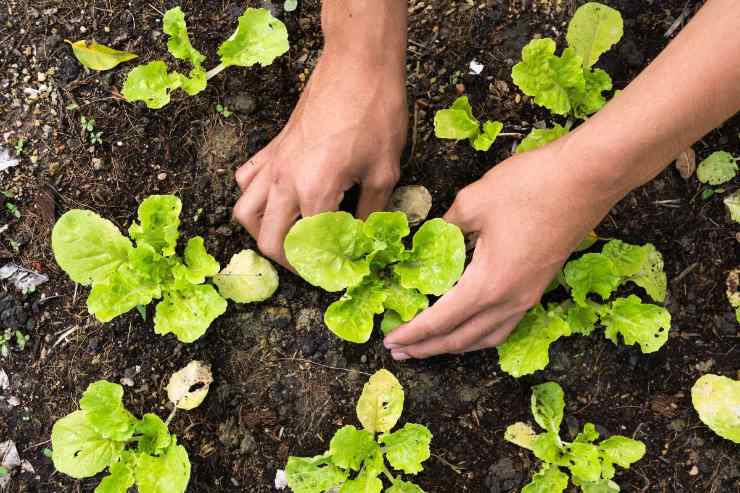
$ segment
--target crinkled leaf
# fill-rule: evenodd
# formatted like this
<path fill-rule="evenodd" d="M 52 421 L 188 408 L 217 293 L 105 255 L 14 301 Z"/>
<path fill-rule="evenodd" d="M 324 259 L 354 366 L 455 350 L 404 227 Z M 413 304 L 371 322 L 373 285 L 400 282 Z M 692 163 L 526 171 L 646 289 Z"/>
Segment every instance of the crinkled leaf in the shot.
<path fill-rule="evenodd" d="M 604 440 L 598 445 L 601 456 L 602 464 L 602 476 L 606 479 L 610 479 L 614 476 L 615 472 L 613 464 L 617 464 L 623 468 L 628 468 L 635 462 L 641 459 L 646 454 L 646 448 L 643 442 L 619 435 L 615 435 Z"/>
<path fill-rule="evenodd" d="M 379 478 L 371 476 L 364 471 L 354 479 L 346 481 L 340 488 L 338 493 L 381 493 L 383 487 L 383 483 Z"/>
<path fill-rule="evenodd" d="M 329 461 L 328 455 L 322 455 L 311 458 L 293 457 L 289 457 L 285 471 L 288 484 L 293 493 L 322 493 L 344 482 L 348 477 L 348 472 L 337 467 Z"/>
<path fill-rule="evenodd" d="M 729 152 L 723 151 L 716 151 L 711 154 L 698 165 L 697 170 L 697 178 L 703 183 L 711 185 L 721 185 L 733 179 L 738 172 L 738 164 L 736 159 Z"/>
<path fill-rule="evenodd" d="M 324 322 L 333 333 L 344 340 L 357 343 L 364 343 L 369 340 L 374 324 L 374 315 L 384 312 L 384 304 L 388 295 L 381 282 L 373 276 L 361 284 L 351 288 L 338 300 L 331 304 L 324 313 Z"/>
<path fill-rule="evenodd" d="M 553 128 L 538 129 L 536 128 L 531 131 L 519 144 L 516 149 L 516 153 L 522 153 L 540 148 L 558 139 L 569 132 L 568 128 L 563 127 L 556 123 Z"/>
<path fill-rule="evenodd" d="M 51 437 L 52 449 L 52 459 L 55 469 L 74 478 L 82 478 L 94 476 L 116 460 L 124 449 L 125 443 L 104 438 L 95 428 L 90 421 L 88 411 L 76 411 L 56 421 L 52 429 Z"/>
<path fill-rule="evenodd" d="M 168 447 L 171 442 L 171 436 L 165 423 L 155 414 L 151 413 L 147 413 L 135 424 L 135 435 L 140 436 L 137 448 L 140 452 L 151 454 L 155 453 Z"/>
<path fill-rule="evenodd" d="M 517 422 L 507 427 L 504 435 L 504 439 L 519 446 L 532 451 L 534 441 L 536 436 L 535 431 L 528 424 L 521 422 Z"/>
<path fill-rule="evenodd" d="M 338 430 L 331 440 L 329 452 L 331 456 L 332 463 L 344 469 L 348 469 L 359 471 L 364 461 L 375 452 L 379 450 L 379 446 L 371 433 L 365 430 L 359 430 L 355 427 L 351 425 L 346 425 Z"/>
<path fill-rule="evenodd" d="M 87 418 L 89 422 L 102 437 L 118 441 L 128 440 L 134 433 L 135 418 L 127 411 L 123 404 L 123 386 L 103 380 L 99 380 L 89 385 L 80 400 L 80 408 L 87 413 Z"/>
<path fill-rule="evenodd" d="M 619 298 L 612 303 L 610 311 L 602 317 L 602 323 L 605 327 L 605 336 L 614 343 L 618 343 L 618 334 L 621 334 L 626 345 L 639 344 L 643 353 L 655 352 L 666 343 L 671 323 L 671 315 L 666 309 L 660 306 L 649 304 L 644 304 L 636 295 L 631 295 L 625 298 Z"/>
<path fill-rule="evenodd" d="M 404 400 L 404 390 L 394 375 L 387 370 L 381 369 L 372 375 L 369 380 L 364 386 L 362 393 L 357 403 L 357 415 L 365 430 L 371 433 L 385 433 L 390 431 L 396 424 L 402 413 Z"/>
<path fill-rule="evenodd" d="M 585 118 L 601 109 L 606 103 L 606 99 L 603 95 L 603 91 L 608 91 L 612 89 L 612 80 L 608 73 L 601 69 L 596 69 L 592 70 L 585 70 L 583 73 L 585 84 L 583 88 L 577 87 L 570 89 L 568 93 L 572 108 L 572 113 L 579 118 Z"/>
<path fill-rule="evenodd" d="M 210 277 L 214 276 L 219 272 L 220 266 L 214 257 L 208 254 L 204 245 L 204 238 L 197 236 L 188 240 L 184 253 L 184 261 L 189 271 L 189 281 L 194 284 L 200 284 L 205 282 L 206 277 Z"/>
<path fill-rule="evenodd" d="M 440 110 L 435 113 L 434 121 L 435 135 L 437 138 L 458 140 L 467 139 L 475 139 L 480 132 L 480 122 L 473 116 L 472 109 L 467 96 L 460 96 L 455 100 L 450 108 Z"/>
<path fill-rule="evenodd" d="M 358 284 L 369 272 L 369 264 L 365 256 L 370 253 L 373 247 L 373 240 L 365 236 L 363 222 L 354 218 L 351 214 L 344 212 L 327 212 L 299 220 L 291 229 L 285 239 L 284 246 L 287 259 L 300 276 L 311 284 L 333 292 Z"/>
<path fill-rule="evenodd" d="M 413 247 L 406 259 L 394 266 L 394 272 L 399 276 L 401 285 L 406 288 L 414 288 L 425 294 L 433 294 L 439 297 L 453 287 L 462 274 L 465 261 L 465 244 L 462 232 L 457 226 L 446 222 L 442 219 L 438 218 L 426 222 L 416 233 L 413 238 Z"/>
<path fill-rule="evenodd" d="M 249 248 L 240 252 L 232 257 L 229 264 L 217 275 L 213 277 L 213 282 L 217 287 L 222 296 L 240 303 L 246 303 L 263 301 L 271 297 L 279 286 L 279 278 L 276 268 L 267 260 Z"/>
<path fill-rule="evenodd" d="M 94 493 L 127 493 L 130 487 L 133 486 L 135 481 L 134 472 L 126 461 L 119 461 L 112 464 L 109 468 L 109 475 L 104 477 L 94 491 Z"/>
<path fill-rule="evenodd" d="M 163 30 L 169 37 L 167 44 L 169 52 L 176 58 L 189 61 L 194 66 L 200 66 L 206 57 L 193 47 L 190 40 L 184 14 L 179 6 L 166 11 L 162 21 L 163 25 Z"/>
<path fill-rule="evenodd" d="M 79 62 L 84 66 L 92 70 L 101 71 L 112 69 L 122 62 L 128 61 L 139 57 L 134 53 L 113 49 L 94 41 L 81 40 L 74 42 L 67 40 L 65 41 L 72 47 L 73 53 Z"/>
<path fill-rule="evenodd" d="M 125 264 L 103 282 L 94 285 L 87 300 L 88 311 L 102 322 L 108 322 L 116 317 L 129 311 L 141 305 L 145 306 L 153 300 L 161 296 L 161 290 L 159 285 L 148 280 L 129 264 Z"/>
<path fill-rule="evenodd" d="M 569 303 L 566 316 L 566 320 L 572 332 L 587 336 L 591 334 L 595 328 L 595 325 L 598 319 L 598 314 L 596 309 L 591 305 L 582 306 L 571 303 Z"/>
<path fill-rule="evenodd" d="M 279 20 L 273 17 L 268 9 L 262 8 L 258 9 L 247 8 L 243 15 L 239 17 L 237 29 L 218 49 L 222 64 L 228 67 L 233 65 L 247 67 L 258 63 L 262 66 L 270 65 L 276 58 L 289 50 L 288 33 L 286 26 Z"/>
<path fill-rule="evenodd" d="M 568 476 L 559 470 L 559 468 L 553 465 L 544 464 L 540 470 L 533 476 L 532 481 L 525 486 L 520 493 L 561 493 L 567 488 L 568 482 Z"/>
<path fill-rule="evenodd" d="M 496 139 L 503 128 L 503 123 L 499 121 L 486 121 L 483 125 L 483 132 L 476 137 L 474 139 L 472 143 L 473 148 L 478 151 L 488 151 L 493 143 Z"/>
<path fill-rule="evenodd" d="M 190 410 L 196 408 L 203 402 L 209 391 L 210 385 L 213 381 L 212 373 L 209 365 L 197 360 L 193 360 L 184 367 L 171 375 L 166 388 L 168 398 L 178 409 Z"/>
<path fill-rule="evenodd" d="M 396 276 L 385 283 L 384 289 L 386 293 L 386 298 L 384 302 L 384 307 L 397 313 L 403 322 L 407 322 L 414 318 L 419 312 L 427 308 L 429 304 L 427 296 L 414 289 L 403 288 Z"/>
<path fill-rule="evenodd" d="M 578 482 L 590 482 L 599 480 L 601 476 L 601 465 L 599 449 L 595 444 L 584 442 L 574 442 L 565 447 L 565 452 L 558 465 L 567 466 L 574 477 L 578 479 Z"/>
<path fill-rule="evenodd" d="M 537 385 L 532 388 L 531 405 L 531 411 L 536 422 L 544 429 L 557 434 L 563 417 L 563 413 L 565 405 L 564 400 L 564 393 L 561 387 L 555 382 L 548 382 L 543 384 Z"/>
<path fill-rule="evenodd" d="M 698 379 L 692 388 L 691 394 L 693 406 L 697 411 L 702 422 L 720 436 L 736 443 L 740 443 L 740 381 L 723 376 L 708 374 Z"/>
<path fill-rule="evenodd" d="M 623 22 L 621 14 L 618 10 L 596 2 L 588 2 L 577 9 L 569 24 L 566 38 L 569 44 L 582 59 L 584 67 L 589 68 L 594 65 L 601 55 L 607 51 L 623 37 Z"/>
<path fill-rule="evenodd" d="M 53 252 L 57 262 L 73 281 L 84 285 L 88 285 L 104 281 L 124 263 L 128 260 L 129 252 L 132 248 L 131 242 L 121 234 L 117 227 L 111 222 L 90 211 L 76 209 L 68 211 L 58 220 L 53 229 L 51 239 Z"/>
<path fill-rule="evenodd" d="M 627 281 L 631 281 L 643 288 L 652 299 L 657 302 L 664 302 L 667 294 L 667 277 L 664 271 L 664 264 L 662 254 L 651 244 L 649 243 L 641 247 L 647 252 L 645 261 L 638 272 L 627 279 Z"/>
<path fill-rule="evenodd" d="M 580 484 L 580 488 L 582 493 L 619 493 L 620 489 L 618 485 L 609 479 L 603 479 L 598 481 Z"/>
<path fill-rule="evenodd" d="M 404 322 L 399 314 L 393 310 L 387 309 L 384 314 L 381 324 L 380 328 L 384 335 L 387 335 L 404 323 Z"/>
<path fill-rule="evenodd" d="M 571 330 L 567 323 L 560 318 L 549 313 L 539 304 L 528 311 L 505 342 L 497 347 L 499 358 L 499 363 L 502 370 L 516 378 L 533 373 L 546 367 L 549 361 L 549 348 L 551 343 L 563 336 L 571 335 Z"/>
<path fill-rule="evenodd" d="M 610 258 L 602 254 L 594 253 L 587 253 L 578 259 L 568 262 L 564 269 L 564 277 L 566 282 L 572 290 L 572 296 L 575 302 L 582 306 L 586 306 L 586 295 L 592 292 L 599 294 L 603 300 L 608 299 L 614 290 L 620 283 L 621 279 L 614 263 Z"/>
<path fill-rule="evenodd" d="M 211 285 L 193 285 L 185 290 L 175 290 L 165 293 L 163 300 L 157 304 L 154 319 L 154 329 L 156 333 L 163 335 L 172 332 L 180 342 L 192 342 L 202 336 L 213 321 L 226 311 L 227 303 Z"/>
<path fill-rule="evenodd" d="M 563 462 L 564 446 L 557 433 L 553 432 L 545 432 L 535 436 L 532 442 L 532 451 L 537 458 L 547 463 L 559 464 Z"/>
<path fill-rule="evenodd" d="M 183 206 L 180 199 L 173 195 L 150 195 L 141 202 L 138 209 L 138 223 L 134 222 L 129 229 L 129 236 L 138 243 L 147 243 L 154 248 L 156 252 L 166 257 L 174 254 L 179 234 L 180 221 L 179 216 Z"/>
<path fill-rule="evenodd" d="M 605 244 L 601 253 L 613 261 L 619 275 L 625 277 L 632 276 L 640 272 L 648 258 L 649 249 L 644 246 L 632 245 L 616 239 L 610 241 Z"/>
<path fill-rule="evenodd" d="M 162 455 L 156 456 L 145 454 L 140 455 L 135 472 L 136 483 L 139 493 L 184 493 L 187 487 L 190 478 L 191 466 L 186 449 L 182 446 L 177 444 L 173 435 L 171 443 Z"/>
<path fill-rule="evenodd" d="M 365 222 L 363 231 L 368 237 L 373 239 L 373 251 L 371 254 L 371 261 L 372 265 L 382 268 L 389 264 L 399 260 L 404 250 L 402 239 L 408 235 L 410 231 L 406 214 L 399 211 L 393 212 L 375 212 L 369 215 Z"/>
<path fill-rule="evenodd" d="M 733 221 L 740 223 L 740 190 L 739 190 L 725 197 L 723 201 Z"/>
<path fill-rule="evenodd" d="M 143 101 L 149 109 L 159 109 L 170 103 L 170 93 L 182 85 L 182 75 L 175 72 L 169 73 L 165 62 L 159 60 L 135 67 L 129 72 L 121 90 L 121 95 L 129 102 Z"/>
<path fill-rule="evenodd" d="M 400 470 L 407 474 L 416 474 L 423 470 L 422 463 L 430 457 L 430 450 L 429 446 L 432 438 L 432 433 L 425 426 L 411 423 L 407 423 L 403 428 L 393 433 L 381 435 L 380 442 L 385 445 L 385 455 L 387 460 L 394 469 Z"/>
<path fill-rule="evenodd" d="M 585 91 L 585 82 L 581 58 L 570 48 L 566 49 L 560 57 L 554 55 L 556 47 L 555 41 L 549 38 L 531 40 L 522 50 L 522 61 L 514 66 L 512 70 L 512 78 L 515 84 L 527 95 L 533 97 L 536 104 L 546 107 L 555 114 L 566 115 L 571 111 L 571 105 L 569 91 Z"/>
<path fill-rule="evenodd" d="M 597 432 L 594 423 L 586 423 L 584 426 L 582 431 L 578 433 L 574 441 L 577 442 L 581 442 L 590 443 L 598 439 L 600 435 L 598 431 Z"/>
<path fill-rule="evenodd" d="M 413 483 L 401 480 L 396 480 L 392 486 L 385 490 L 385 493 L 426 493 L 420 487 Z"/>

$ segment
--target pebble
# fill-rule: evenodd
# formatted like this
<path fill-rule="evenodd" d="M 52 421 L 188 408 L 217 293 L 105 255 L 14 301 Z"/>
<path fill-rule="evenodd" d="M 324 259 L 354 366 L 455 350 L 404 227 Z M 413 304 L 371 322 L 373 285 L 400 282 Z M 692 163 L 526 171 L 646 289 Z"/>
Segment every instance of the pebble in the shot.
<path fill-rule="evenodd" d="M 167 173 L 162 172 L 157 175 L 157 180 L 162 181 L 166 180 L 167 178 Z"/>
<path fill-rule="evenodd" d="M 689 472 L 689 475 L 692 476 L 697 476 L 699 473 L 699 469 L 697 465 L 693 465 Z"/>

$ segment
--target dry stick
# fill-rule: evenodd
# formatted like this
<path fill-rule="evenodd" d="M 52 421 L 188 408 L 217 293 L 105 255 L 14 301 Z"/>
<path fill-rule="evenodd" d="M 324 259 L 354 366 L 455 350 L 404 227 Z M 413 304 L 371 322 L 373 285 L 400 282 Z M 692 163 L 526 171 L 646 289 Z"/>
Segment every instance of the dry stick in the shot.
<path fill-rule="evenodd" d="M 373 374 L 359 370 L 344 368 L 330 366 L 315 362 L 307 359 L 301 358 L 279 358 L 278 361 L 293 361 L 304 362 L 308 363 L 325 368 L 330 369 L 341 371 L 350 372 L 357 372 L 366 375 L 370 376 Z"/>

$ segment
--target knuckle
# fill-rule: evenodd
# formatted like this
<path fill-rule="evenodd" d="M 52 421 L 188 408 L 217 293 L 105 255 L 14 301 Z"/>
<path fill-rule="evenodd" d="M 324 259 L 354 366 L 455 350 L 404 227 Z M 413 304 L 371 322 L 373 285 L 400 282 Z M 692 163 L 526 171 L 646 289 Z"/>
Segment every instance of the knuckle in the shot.
<path fill-rule="evenodd" d="M 260 236 L 257 241 L 257 245 L 260 251 L 265 255 L 271 257 L 275 257 L 278 253 L 275 247 L 275 243 L 271 240 L 262 236 Z"/>
<path fill-rule="evenodd" d="M 460 353 L 464 352 L 467 347 L 467 342 L 460 337 L 455 337 L 454 335 L 449 337 L 448 336 L 445 346 L 446 351 L 452 353 Z"/>

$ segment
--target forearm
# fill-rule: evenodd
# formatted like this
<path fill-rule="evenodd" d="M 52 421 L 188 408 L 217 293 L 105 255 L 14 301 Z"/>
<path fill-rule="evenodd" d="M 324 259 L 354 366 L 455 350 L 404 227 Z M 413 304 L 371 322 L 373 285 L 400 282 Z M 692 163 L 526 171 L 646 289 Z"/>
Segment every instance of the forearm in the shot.
<path fill-rule="evenodd" d="M 606 193 L 614 194 L 617 200 L 632 189 L 645 183 L 653 178 L 682 151 L 740 110 L 740 12 L 736 0 L 710 0 L 690 23 L 653 63 L 618 96 L 596 115 L 575 131 L 565 144 L 564 151 L 583 157 L 584 175 L 589 177 Z"/>
<path fill-rule="evenodd" d="M 405 60 L 407 36 L 407 2 L 403 0 L 325 0 L 322 9 L 322 23 L 325 39 L 325 53 L 332 57 L 341 57 L 349 64 L 355 63 L 390 72 L 405 78 Z"/>

